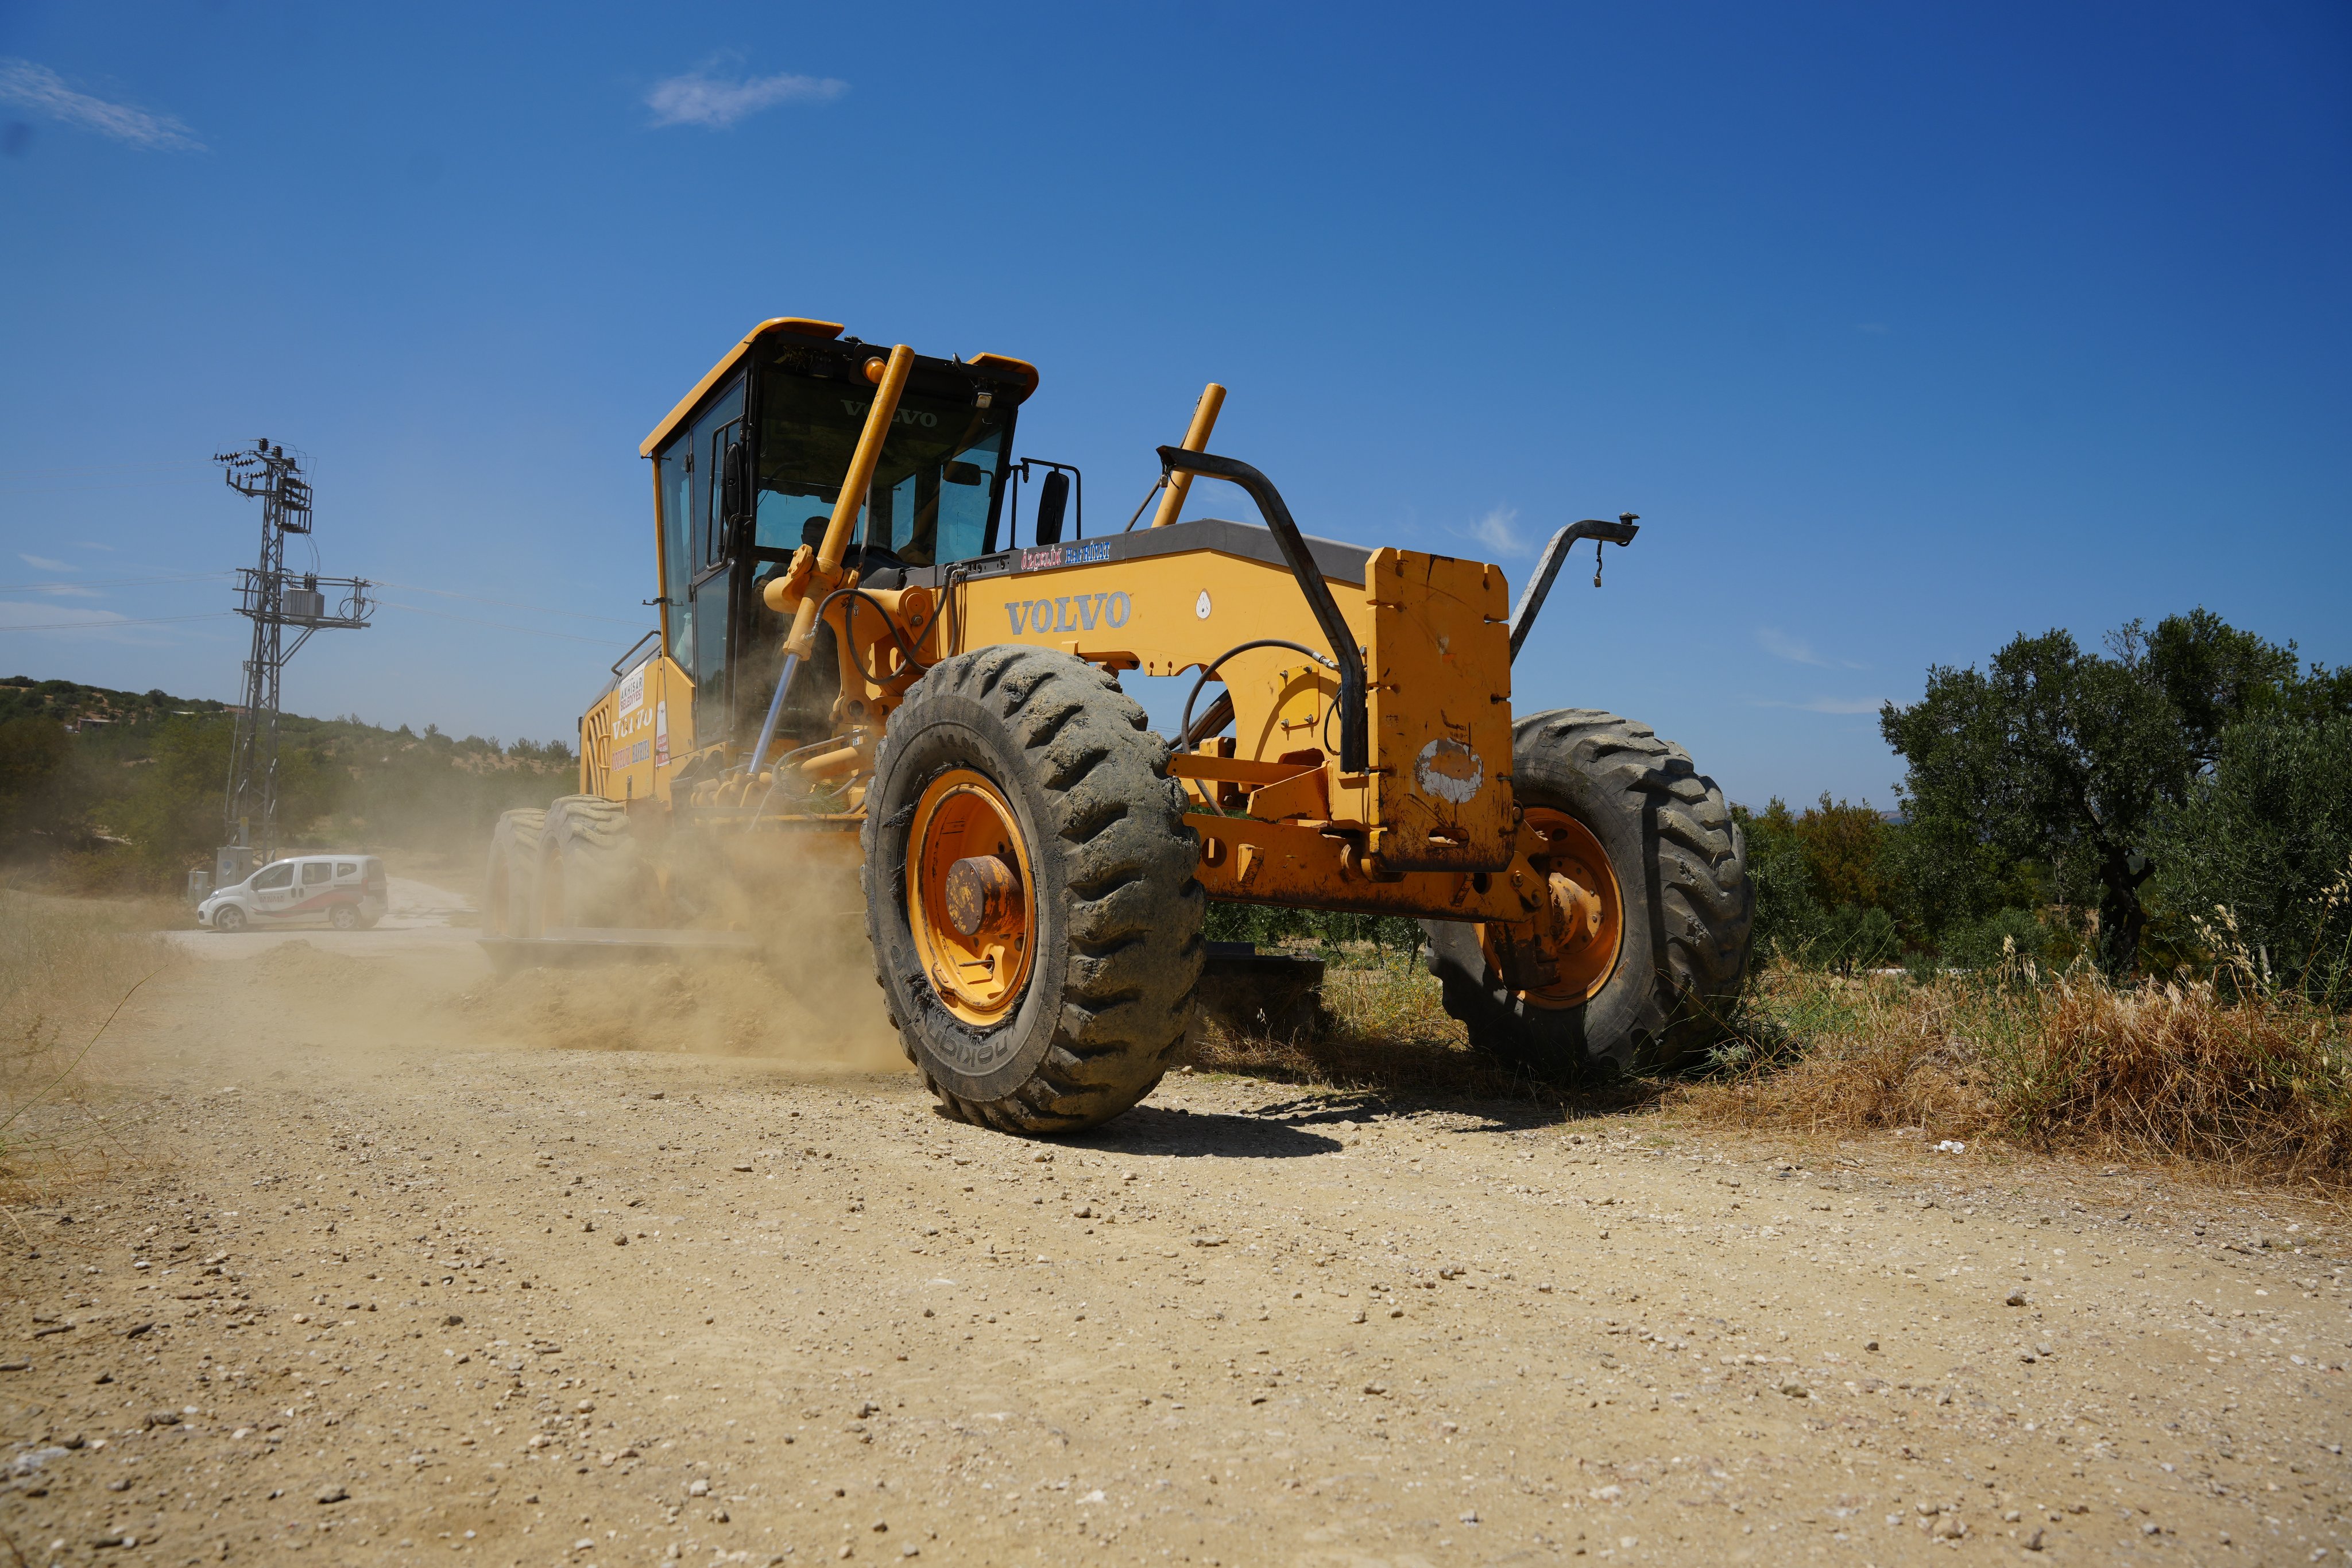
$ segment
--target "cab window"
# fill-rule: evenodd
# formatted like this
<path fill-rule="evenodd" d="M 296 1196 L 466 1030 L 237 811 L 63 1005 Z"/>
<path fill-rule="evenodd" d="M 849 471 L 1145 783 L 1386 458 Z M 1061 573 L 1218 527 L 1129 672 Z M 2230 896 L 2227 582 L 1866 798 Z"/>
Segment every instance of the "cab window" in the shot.
<path fill-rule="evenodd" d="M 275 862 L 254 875 L 251 885 L 255 890 L 272 890 L 288 887 L 292 883 L 294 863 L 289 862 Z"/>
<path fill-rule="evenodd" d="M 688 591 L 693 572 L 688 553 L 691 483 L 691 431 L 675 437 L 657 457 L 657 504 L 660 524 L 662 613 L 666 647 L 673 659 L 689 670 L 693 662 L 693 625 Z"/>
<path fill-rule="evenodd" d="M 877 464 L 858 538 L 877 564 L 942 565 L 991 550 L 1013 407 L 1006 397 L 979 408 L 971 395 L 934 396 L 910 388 L 903 393 Z M 779 364 L 767 370 L 758 412 L 756 541 L 760 548 L 788 551 L 821 536 L 875 395 L 864 380 L 824 379 Z"/>

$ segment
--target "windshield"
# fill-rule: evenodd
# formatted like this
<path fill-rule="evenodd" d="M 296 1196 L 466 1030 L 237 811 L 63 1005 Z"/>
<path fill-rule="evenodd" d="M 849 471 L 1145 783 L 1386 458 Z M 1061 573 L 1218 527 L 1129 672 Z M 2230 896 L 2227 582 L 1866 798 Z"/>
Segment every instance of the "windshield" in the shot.
<path fill-rule="evenodd" d="M 995 549 L 994 524 L 1012 411 L 1009 399 L 989 408 L 975 407 L 970 395 L 946 399 L 908 391 L 903 394 L 877 468 L 859 536 L 866 545 L 911 567 L 943 564 L 987 553 Z M 772 367 L 761 388 L 758 445 L 757 547 L 784 550 L 821 539 L 871 402 L 873 389 L 862 383 L 814 378 Z"/>

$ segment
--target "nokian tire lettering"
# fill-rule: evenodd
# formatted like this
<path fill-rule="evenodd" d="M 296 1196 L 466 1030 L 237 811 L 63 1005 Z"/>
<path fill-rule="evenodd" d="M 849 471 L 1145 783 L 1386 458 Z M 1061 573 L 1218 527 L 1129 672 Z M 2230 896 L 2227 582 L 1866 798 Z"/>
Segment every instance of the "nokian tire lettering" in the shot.
<path fill-rule="evenodd" d="M 1696 771 L 1687 753 L 1644 726 L 1597 709 L 1560 709 L 1520 718 L 1514 727 L 1513 784 L 1519 805 L 1561 810 L 1592 832 L 1609 856 L 1623 902 L 1623 938 L 1615 968 L 1591 1000 L 1574 1008 L 1542 1008 L 1512 991 L 1492 969 L 1472 923 L 1423 921 L 1430 941 L 1429 970 L 1440 980 L 1445 1009 L 1467 1027 L 1472 1044 L 1534 1071 L 1566 1077 L 1680 1068 L 1717 1040 L 1719 1020 L 1738 995 L 1748 959 L 1755 895 L 1746 872 L 1744 840 L 1716 782 Z"/>
<path fill-rule="evenodd" d="M 877 757 L 862 841 L 868 930 L 879 984 L 904 1048 L 949 1113 L 967 1122 L 1032 1133 L 1073 1131 L 1099 1124 L 1131 1107 L 1157 1084 L 1187 1029 L 1205 950 L 1198 934 L 1207 901 L 1194 875 L 1199 841 L 1184 822 L 1181 788 L 1166 776 L 1167 745 L 1147 729 L 1145 714 L 1110 675 L 1063 652 L 1003 644 L 947 659 L 924 674 L 892 716 Z M 924 971 L 910 925 L 906 870 L 916 806 L 932 781 L 954 768 L 980 772 L 1002 792 L 1019 826 L 1034 885 L 1024 892 L 1036 915 L 1033 967 L 1020 998 L 991 1027 L 971 1025 L 946 1009 Z"/>

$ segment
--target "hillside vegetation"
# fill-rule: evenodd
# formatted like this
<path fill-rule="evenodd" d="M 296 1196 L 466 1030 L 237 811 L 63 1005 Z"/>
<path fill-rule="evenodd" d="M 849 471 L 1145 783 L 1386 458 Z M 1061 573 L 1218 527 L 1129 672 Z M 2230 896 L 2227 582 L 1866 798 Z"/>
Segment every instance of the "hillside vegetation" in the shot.
<path fill-rule="evenodd" d="M 223 841 L 223 808 L 236 713 L 221 703 L 18 677 L 0 681 L 0 868 L 40 873 L 78 888 L 171 891 Z M 289 715 L 281 718 L 279 756 L 281 848 L 468 850 L 484 842 L 499 811 L 541 803 L 575 788 L 576 761 L 566 743 L 448 737 L 429 725 L 422 734 L 370 725 L 355 717 L 319 719 Z"/>

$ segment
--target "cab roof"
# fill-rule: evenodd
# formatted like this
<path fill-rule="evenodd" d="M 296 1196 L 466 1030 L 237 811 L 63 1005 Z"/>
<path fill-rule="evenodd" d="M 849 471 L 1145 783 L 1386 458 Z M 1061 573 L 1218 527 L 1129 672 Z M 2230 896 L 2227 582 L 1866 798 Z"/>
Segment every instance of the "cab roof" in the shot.
<path fill-rule="evenodd" d="M 844 324 L 798 318 L 777 318 L 762 321 L 735 345 L 690 390 L 640 444 L 640 457 L 647 457 L 689 418 L 703 399 L 746 359 L 758 343 L 773 334 L 831 340 L 841 339 Z M 1039 371 L 1024 361 L 982 352 L 964 363 L 1022 383 L 1015 401 L 1024 401 L 1039 385 Z"/>

